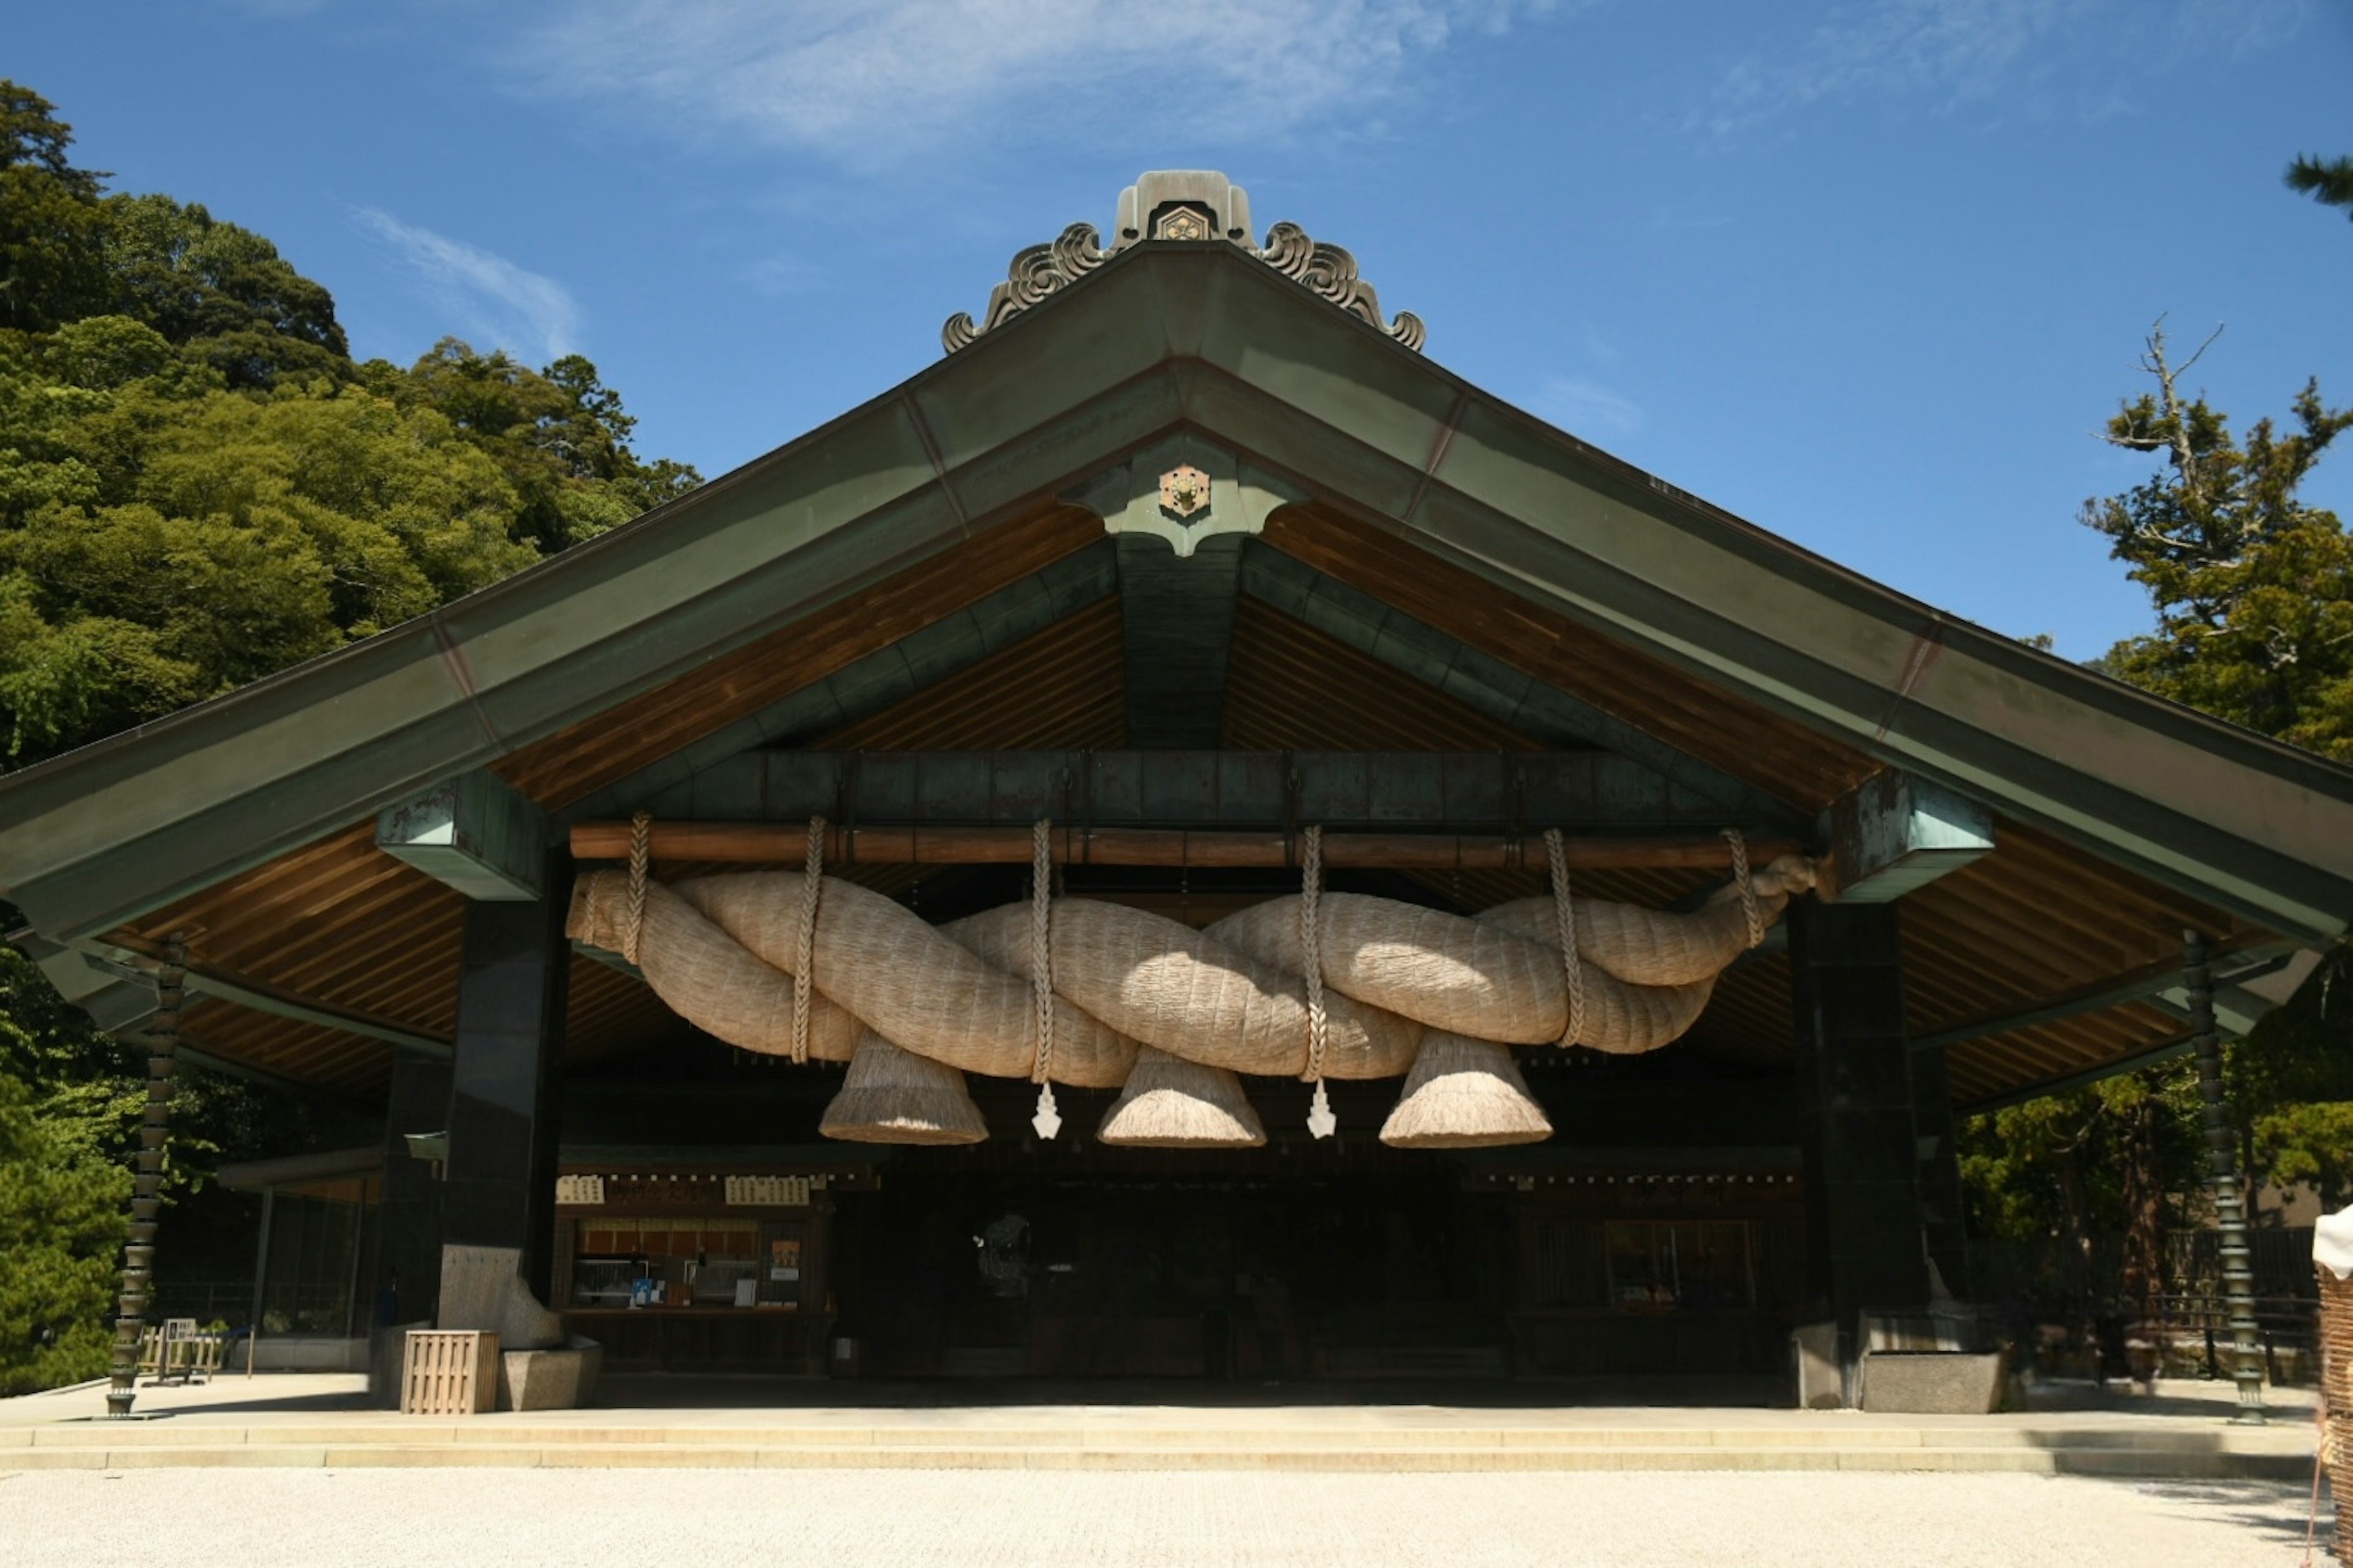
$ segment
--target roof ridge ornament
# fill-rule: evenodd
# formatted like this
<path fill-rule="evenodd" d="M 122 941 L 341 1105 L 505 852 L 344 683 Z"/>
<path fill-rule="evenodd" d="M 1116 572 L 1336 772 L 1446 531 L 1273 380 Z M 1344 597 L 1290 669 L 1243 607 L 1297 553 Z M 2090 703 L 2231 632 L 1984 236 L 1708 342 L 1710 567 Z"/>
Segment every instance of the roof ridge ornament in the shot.
<path fill-rule="evenodd" d="M 1082 221 L 1070 225 L 1053 241 L 1018 251 L 1009 266 L 1007 280 L 994 288 L 980 322 L 962 311 L 948 318 L 941 332 L 944 351 L 953 354 L 1012 317 L 1076 282 L 1119 251 L 1146 240 L 1230 244 L 1323 298 L 1419 353 L 1427 335 L 1423 321 L 1411 312 L 1399 311 L 1393 321 L 1383 318 L 1373 286 L 1362 279 L 1353 254 L 1337 246 L 1314 241 L 1298 225 L 1280 221 L 1268 231 L 1263 246 L 1251 245 L 1247 193 L 1219 174 L 1199 170 L 1147 173 L 1121 194 L 1113 245 L 1105 248 L 1094 226 Z"/>

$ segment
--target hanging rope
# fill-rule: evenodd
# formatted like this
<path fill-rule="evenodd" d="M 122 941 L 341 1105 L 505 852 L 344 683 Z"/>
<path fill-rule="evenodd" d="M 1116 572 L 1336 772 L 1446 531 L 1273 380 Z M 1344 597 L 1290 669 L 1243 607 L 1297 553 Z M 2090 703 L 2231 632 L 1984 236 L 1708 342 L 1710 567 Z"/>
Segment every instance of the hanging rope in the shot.
<path fill-rule="evenodd" d="M 794 977 L 794 1005 L 791 1060 L 797 1065 L 807 1063 L 813 995 L 814 937 L 819 910 L 826 838 L 825 820 L 820 815 L 810 817 L 802 889 L 801 919 L 797 942 L 797 963 Z"/>
<path fill-rule="evenodd" d="M 631 843 L 628 866 L 628 898 L 623 930 L 622 956 L 633 966 L 638 964 L 644 914 L 645 896 L 649 868 L 651 813 L 640 809 L 632 816 Z"/>
<path fill-rule="evenodd" d="M 1302 897 L 1300 905 L 1302 972 L 1305 988 L 1308 1042 L 1307 1058 L 1301 1079 L 1315 1085 L 1308 1119 L 1311 1134 L 1319 1139 L 1330 1135 L 1337 1121 L 1330 1108 L 1324 1079 L 1324 1065 L 1329 1041 L 1329 1028 L 1320 955 L 1320 899 L 1322 874 L 1322 827 L 1313 825 L 1304 830 Z"/>
<path fill-rule="evenodd" d="M 1563 837 L 1558 828 L 1549 828 L 1545 833 L 1560 949 L 1563 962 L 1567 999 L 1567 1016 L 1560 1044 L 1565 1047 L 1579 1043 L 1586 1023 L 1586 1000 L 1584 970 L 1578 953 L 1570 881 Z"/>
<path fill-rule="evenodd" d="M 1040 818 L 1033 825 L 1031 911 L 1031 974 L 1036 1022 L 1036 1047 L 1031 1076 L 1040 1090 L 1032 1125 L 1041 1138 L 1050 1140 L 1058 1133 L 1060 1123 L 1050 1079 L 1054 1044 L 1054 996 L 1051 970 L 1051 875 L 1050 819 Z"/>
<path fill-rule="evenodd" d="M 1763 942 L 1765 928 L 1750 869 L 1744 837 L 1737 828 L 1725 828 L 1720 834 L 1728 841 L 1735 880 L 1738 888 L 1746 926 L 1748 948 L 1754 949 Z"/>

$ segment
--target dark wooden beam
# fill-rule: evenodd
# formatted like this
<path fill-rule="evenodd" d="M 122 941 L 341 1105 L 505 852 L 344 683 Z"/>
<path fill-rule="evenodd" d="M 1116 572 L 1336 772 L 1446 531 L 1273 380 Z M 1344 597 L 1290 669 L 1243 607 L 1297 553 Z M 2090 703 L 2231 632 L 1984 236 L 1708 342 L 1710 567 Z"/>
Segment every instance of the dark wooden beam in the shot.
<path fill-rule="evenodd" d="M 1261 868 L 1298 866 L 1300 837 L 1278 832 L 1079 827 L 1064 825 L 1053 829 L 1050 852 L 1057 864 Z M 828 863 L 947 864 L 1028 864 L 1032 855 L 1032 831 L 1025 826 L 828 826 Z M 1433 834 L 1326 833 L 1322 854 L 1326 866 L 1436 869 L 1542 869 L 1548 862 L 1541 837 Z M 649 851 L 656 860 L 799 865 L 807 855 L 807 829 L 803 825 L 657 822 L 649 826 Z M 1730 868 L 1729 848 L 1723 837 L 1568 838 L 1566 858 L 1571 868 Z M 631 853 L 632 824 L 609 821 L 576 824 L 571 830 L 571 851 L 580 860 L 624 860 Z M 1762 838 L 1748 842 L 1750 859 L 1757 863 L 1800 849 L 1795 840 Z"/>
<path fill-rule="evenodd" d="M 218 967 L 189 965 L 185 971 L 188 990 L 260 1012 L 353 1034 L 444 1058 L 452 1054 L 451 1039 L 397 1020 L 326 1003 L 269 983 Z M 163 962 L 163 945 L 118 931 L 97 945 L 121 950 L 129 956 L 128 968 L 149 971 Z"/>
<path fill-rule="evenodd" d="M 2179 959 L 2168 958 L 2050 997 L 2031 1006 L 1989 1015 L 1913 1038 L 1909 1047 L 1916 1052 L 1942 1049 L 1973 1040 L 2135 1003 L 2149 1003 L 2162 992 L 2181 986 L 2182 967 Z M 2258 977 L 2284 964 L 2295 950 L 2295 943 L 2274 941 L 2218 956 L 2218 961 L 2241 963 L 2220 978 L 2224 985 Z"/>
<path fill-rule="evenodd" d="M 655 816 L 707 822 L 804 822 L 813 815 L 849 823 L 1025 826 L 1042 816 L 1105 827 L 1292 828 L 1311 822 L 1335 829 L 1489 831 L 1514 834 L 1546 826 L 1586 832 L 1714 831 L 1734 826 L 1758 837 L 1806 837 L 1812 818 L 1787 810 L 1764 816 L 1730 811 L 1717 797 L 1630 759 L 1602 750 L 1511 752 L 1161 750 L 884 752 L 776 750 L 741 753 L 688 780 L 604 813 L 614 817 L 642 808 Z"/>

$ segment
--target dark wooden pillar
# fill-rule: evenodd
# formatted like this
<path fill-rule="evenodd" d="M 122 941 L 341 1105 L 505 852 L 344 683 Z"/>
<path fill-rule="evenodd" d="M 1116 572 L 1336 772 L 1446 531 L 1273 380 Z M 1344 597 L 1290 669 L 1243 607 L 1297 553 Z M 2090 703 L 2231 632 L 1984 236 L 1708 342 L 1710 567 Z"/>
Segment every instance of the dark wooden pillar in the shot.
<path fill-rule="evenodd" d="M 448 1125 L 453 1075 L 451 1061 L 405 1049 L 396 1053 L 388 1095 L 375 1277 L 364 1306 L 373 1328 L 385 1289 L 394 1288 L 393 1323 L 429 1321 L 434 1317 L 438 1296 L 440 1231 L 440 1186 L 432 1161 L 411 1156 L 406 1140 L 411 1134 L 445 1132 Z"/>
<path fill-rule="evenodd" d="M 165 946 L 164 962 L 156 975 L 156 1010 L 145 1026 L 148 1073 L 135 1171 L 131 1221 L 124 1250 L 106 1405 L 110 1417 L 130 1417 L 134 1402 L 140 1344 L 152 1299 L 153 1269 L 164 1162 L 169 1132 L 171 1101 L 185 994 L 185 951 L 180 933 L 174 932 Z"/>
<path fill-rule="evenodd" d="M 448 1152 L 439 1195 L 443 1245 L 515 1249 L 522 1277 L 544 1300 L 551 1260 L 559 1084 L 571 950 L 562 929 L 572 880 L 569 857 L 553 856 L 539 899 L 468 902 L 448 1120 Z"/>
<path fill-rule="evenodd" d="M 2261 1426 L 2267 1419 L 2263 1396 L 2263 1360 L 2254 1301 L 2251 1246 L 2243 1189 L 2237 1167 L 2238 1131 L 2223 1089 L 2221 1044 L 2214 1011 L 2212 977 L 2207 942 L 2198 931 L 2185 931 L 2185 977 L 2209 1162 L 2209 1187 L 2212 1198 L 2232 1346 L 2230 1361 L 2240 1400 L 2235 1423 Z"/>
<path fill-rule="evenodd" d="M 1964 1203 L 1958 1170 L 1955 1126 L 1944 1048 L 1912 1052 L 1910 1058 L 1922 1222 L 1927 1255 L 1935 1264 L 1947 1291 L 1957 1299 L 1968 1299 L 1970 1287 Z"/>
<path fill-rule="evenodd" d="M 1894 904 L 1823 904 L 1809 898 L 1788 909 L 1799 1122 L 1804 1155 L 1810 1291 L 1817 1309 L 1836 1324 L 1847 1403 L 1854 1400 L 1859 1319 L 1866 1310 L 1916 1310 L 1927 1300 L 1913 1082 L 1905 1031 L 1897 915 Z"/>

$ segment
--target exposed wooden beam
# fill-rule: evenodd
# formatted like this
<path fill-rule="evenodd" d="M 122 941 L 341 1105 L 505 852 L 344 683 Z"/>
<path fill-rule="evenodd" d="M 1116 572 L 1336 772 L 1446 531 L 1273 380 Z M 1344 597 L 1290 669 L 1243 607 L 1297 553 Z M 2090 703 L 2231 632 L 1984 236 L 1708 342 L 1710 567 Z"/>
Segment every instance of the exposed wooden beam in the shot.
<path fill-rule="evenodd" d="M 1302 840 L 1281 832 L 1112 828 L 1060 826 L 1051 832 L 1051 856 L 1060 864 L 1175 867 L 1274 868 L 1298 866 Z M 830 863 L 950 864 L 1025 864 L 1032 858 L 1032 832 L 1024 826 L 828 826 L 827 857 Z M 1322 854 L 1326 866 L 1436 869 L 1541 869 L 1548 863 L 1541 837 L 1432 834 L 1326 833 Z M 649 826 L 649 851 L 656 860 L 798 865 L 807 855 L 807 829 L 799 825 L 657 821 Z M 1723 837 L 1571 837 L 1565 846 L 1571 869 L 1730 868 L 1729 848 Z M 621 860 L 631 853 L 632 824 L 609 821 L 575 824 L 570 832 L 573 855 L 582 860 Z M 1800 849 L 1794 840 L 1765 838 L 1749 841 L 1748 855 L 1756 864 Z"/>
<path fill-rule="evenodd" d="M 2191 1054 L 2194 1043 L 2192 1035 L 2187 1032 L 2103 1064 L 2030 1087 L 2011 1090 L 1953 1109 L 1957 1115 L 1984 1114 L 2038 1099 L 2072 1092 L 2128 1071 L 2161 1065 Z"/>
<path fill-rule="evenodd" d="M 451 777 L 378 814 L 375 846 L 474 900 L 528 901 L 540 895 L 551 831 L 546 816 L 526 796 L 487 770 L 477 769 Z"/>
<path fill-rule="evenodd" d="M 1931 782 L 1893 768 L 1873 775 L 1830 807 L 1831 857 L 1840 902 L 1890 902 L 1993 851 L 1995 845 L 1992 815 L 1982 805 Z"/>
<path fill-rule="evenodd" d="M 217 999 L 268 1014 L 375 1039 L 444 1059 L 452 1056 L 452 1043 L 448 1037 L 429 1033 L 400 1021 L 329 1004 L 265 982 L 215 966 L 192 964 L 185 968 L 189 988 Z M 127 956 L 128 967 L 143 971 L 161 962 L 162 945 L 124 931 L 111 933 L 101 945 Z"/>
<path fill-rule="evenodd" d="M 2182 965 L 2178 958 L 2166 958 L 2107 979 L 2057 994 L 2031 1007 L 1989 1015 L 1911 1039 L 1910 1047 L 1915 1052 L 1941 1049 L 1974 1040 L 2136 1003 L 2161 1005 L 2160 994 L 2182 985 Z M 2295 948 L 2295 943 L 2274 941 L 2217 956 L 2217 963 L 2238 960 L 2243 965 L 2218 977 L 2224 985 L 2261 976 L 2286 963 Z"/>
<path fill-rule="evenodd" d="M 1260 751 L 1203 749 L 964 752 L 839 752 L 778 749 L 742 753 L 604 816 L 644 808 L 658 818 L 743 823 L 804 822 L 813 815 L 848 822 L 1023 826 L 1042 816 L 1106 827 L 1287 828 L 1315 822 L 1330 830 L 1438 828 L 1518 833 L 1538 826 L 1584 832 L 1707 832 L 1735 826 L 1757 837 L 1799 837 L 1811 831 L 1811 819 L 1783 809 L 1766 816 L 1736 812 L 1710 795 L 1626 757 L 1598 750 L 1522 752 Z"/>

